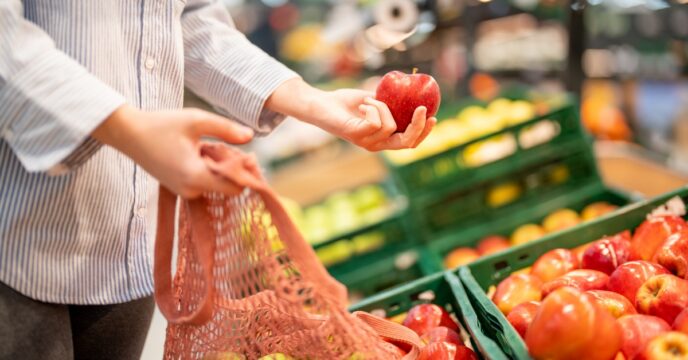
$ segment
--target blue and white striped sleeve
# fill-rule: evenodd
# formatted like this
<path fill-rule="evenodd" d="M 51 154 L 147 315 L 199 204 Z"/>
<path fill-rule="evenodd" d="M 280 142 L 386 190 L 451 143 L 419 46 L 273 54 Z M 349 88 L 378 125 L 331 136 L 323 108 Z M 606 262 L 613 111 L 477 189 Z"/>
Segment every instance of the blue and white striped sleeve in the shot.
<path fill-rule="evenodd" d="M 236 29 L 227 10 L 221 1 L 207 0 L 189 0 L 182 15 L 182 20 L 185 56 L 185 85 L 199 96 L 214 106 L 217 111 L 243 123 L 262 135 L 269 132 L 283 120 L 284 116 L 264 109 L 264 103 L 276 88 L 285 81 L 299 76 L 249 42 L 243 34 Z"/>
<path fill-rule="evenodd" d="M 29 171 L 49 171 L 66 159 L 71 165 L 82 159 L 96 147 L 88 135 L 118 107 L 124 104 L 125 100 L 123 96 L 99 80 L 66 54 L 56 49 L 53 40 L 38 27 L 24 18 L 21 0 L 0 0 L 0 110 L 0 137 L 7 142 L 23 165 Z"/>

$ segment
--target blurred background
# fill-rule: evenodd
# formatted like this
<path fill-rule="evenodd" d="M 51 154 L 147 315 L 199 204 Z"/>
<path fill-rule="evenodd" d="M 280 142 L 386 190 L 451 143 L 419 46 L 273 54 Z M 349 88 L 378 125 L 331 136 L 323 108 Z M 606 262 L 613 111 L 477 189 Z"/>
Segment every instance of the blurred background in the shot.
<path fill-rule="evenodd" d="M 271 134 L 248 145 L 258 156 L 272 184 L 284 198 L 285 205 L 330 272 L 351 289 L 351 303 L 395 285 L 460 263 L 447 260 L 451 249 L 474 244 L 492 231 L 516 244 L 561 228 L 548 228 L 546 216 L 563 207 L 575 212 L 556 216 L 577 221 L 593 217 L 598 208 L 607 209 L 682 186 L 688 178 L 688 0 L 268 0 L 224 0 L 236 24 L 252 42 L 296 71 L 307 81 L 323 89 L 350 87 L 374 90 L 381 75 L 393 69 L 409 73 L 414 69 L 433 75 L 443 91 L 438 125 L 425 143 L 415 150 L 373 154 L 359 149 L 299 121 L 286 121 Z M 157 315 L 143 358 L 160 358 L 165 323 Z M 192 94 L 187 94 L 187 104 L 199 104 Z M 516 235 L 524 223 L 532 227 Z M 585 205 L 599 204 L 586 214 Z"/>

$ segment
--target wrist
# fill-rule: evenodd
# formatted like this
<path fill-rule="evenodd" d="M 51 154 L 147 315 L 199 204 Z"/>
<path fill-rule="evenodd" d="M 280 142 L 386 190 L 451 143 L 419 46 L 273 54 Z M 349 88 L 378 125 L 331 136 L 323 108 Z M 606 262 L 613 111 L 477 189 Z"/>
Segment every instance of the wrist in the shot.
<path fill-rule="evenodd" d="M 300 78 L 295 78 L 287 81 L 280 85 L 272 94 L 266 102 L 266 107 L 270 110 L 290 116 L 302 121 L 316 125 L 318 121 L 316 115 L 317 101 L 323 97 L 324 91 L 318 89 L 311 86 Z"/>
<path fill-rule="evenodd" d="M 132 120 L 138 110 L 130 105 L 124 105 L 118 108 L 105 119 L 92 133 L 92 137 L 104 144 L 111 146 L 120 150 L 122 144 L 126 143 L 126 139 L 129 138 L 132 131 L 132 126 L 134 123 Z"/>

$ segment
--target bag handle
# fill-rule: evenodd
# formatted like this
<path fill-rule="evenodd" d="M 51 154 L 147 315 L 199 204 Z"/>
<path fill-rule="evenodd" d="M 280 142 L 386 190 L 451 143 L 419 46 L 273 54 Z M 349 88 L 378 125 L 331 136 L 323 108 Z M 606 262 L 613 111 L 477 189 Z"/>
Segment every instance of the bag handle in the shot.
<path fill-rule="evenodd" d="M 352 314 L 353 315 L 364 322 L 369 326 L 384 340 L 389 340 L 406 344 L 411 346 L 411 351 L 406 354 L 401 360 L 414 360 L 418 357 L 420 349 L 423 345 L 423 343 L 419 336 L 412 330 L 399 324 L 362 311 L 357 311 Z"/>
<path fill-rule="evenodd" d="M 173 295 L 173 282 L 171 278 L 171 265 L 174 242 L 174 234 L 175 212 L 177 196 L 160 185 L 159 194 L 158 222 L 155 246 L 154 279 L 155 299 L 161 312 L 170 323 L 202 325 L 212 317 L 215 290 L 213 273 L 215 246 L 213 229 L 210 227 L 211 221 L 204 198 L 188 201 L 191 221 L 195 226 L 191 229 L 191 240 L 201 265 L 205 280 L 205 293 L 198 307 L 193 311 L 187 314 L 180 308 Z"/>

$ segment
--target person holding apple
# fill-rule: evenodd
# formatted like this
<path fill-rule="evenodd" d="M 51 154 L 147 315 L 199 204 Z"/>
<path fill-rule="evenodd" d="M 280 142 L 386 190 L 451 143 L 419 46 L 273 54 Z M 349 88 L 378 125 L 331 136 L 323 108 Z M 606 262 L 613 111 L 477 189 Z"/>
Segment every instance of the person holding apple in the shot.
<path fill-rule="evenodd" d="M 246 143 L 256 134 L 267 134 L 287 116 L 311 123 L 370 151 L 416 147 L 429 133 L 436 121 L 424 106 L 415 106 L 409 126 L 400 133 L 389 108 L 366 91 L 347 89 L 328 92 L 313 88 L 282 65 L 249 43 L 234 27 L 221 1 L 201 0 L 150 0 L 95 2 L 70 0 L 8 0 L 0 2 L 0 185 L 0 358 L 32 359 L 134 359 L 140 356 L 154 306 L 149 241 L 154 239 L 158 182 L 183 197 L 192 198 L 209 191 L 236 193 L 239 188 L 209 170 L 209 160 L 198 153 L 202 138 L 211 137 L 232 144 Z M 211 103 L 223 116 L 195 109 L 182 109 L 184 86 Z"/>

